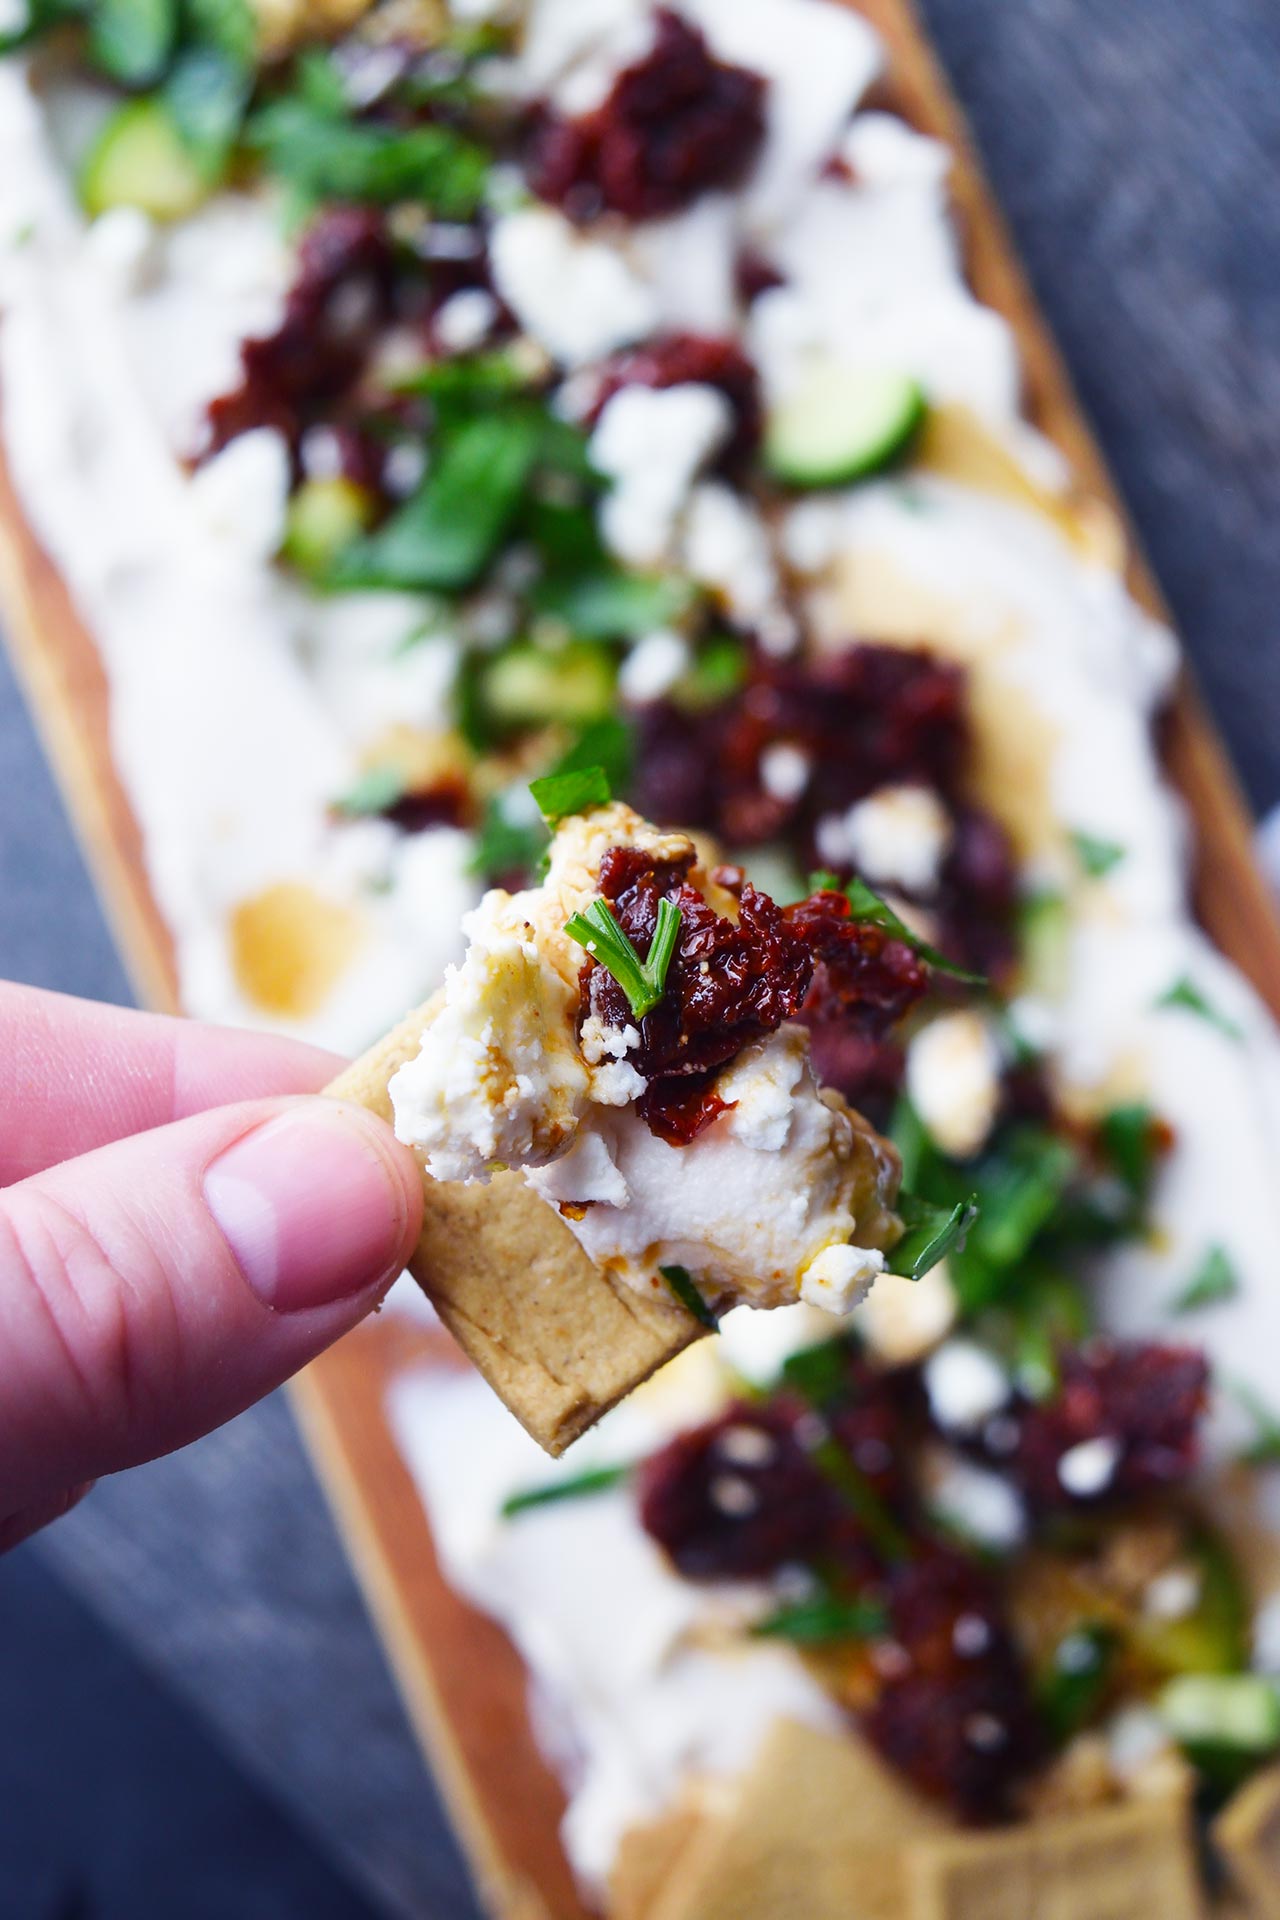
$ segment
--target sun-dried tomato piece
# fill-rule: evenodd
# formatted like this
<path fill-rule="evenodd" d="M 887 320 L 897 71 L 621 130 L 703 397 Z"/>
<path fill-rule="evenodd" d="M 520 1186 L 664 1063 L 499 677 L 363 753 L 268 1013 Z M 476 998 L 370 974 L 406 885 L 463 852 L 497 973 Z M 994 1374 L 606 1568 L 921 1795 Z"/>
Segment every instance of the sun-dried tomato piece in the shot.
<path fill-rule="evenodd" d="M 637 1478 L 641 1522 L 686 1577 L 694 1579 L 758 1578 L 790 1563 L 810 1561 L 820 1550 L 832 1519 L 833 1491 L 794 1436 L 795 1410 L 787 1403 L 777 1402 L 764 1406 L 737 1404 L 716 1420 L 684 1432 L 644 1463 Z"/>
<path fill-rule="evenodd" d="M 1032 1504 L 1050 1510 L 1150 1495 L 1185 1481 L 1197 1462 L 1199 1423 L 1206 1407 L 1209 1371 L 1204 1355 L 1196 1349 L 1155 1343 L 1121 1343 L 1096 1339 L 1062 1357 L 1059 1389 L 1050 1400 L 1025 1407 L 1017 1417 L 1017 1446 L 1003 1455 L 1002 1464 L 1017 1474 Z"/>
<path fill-rule="evenodd" d="M 965 1819 L 992 1820 L 1008 1812 L 1012 1788 L 1039 1756 L 1041 1742 L 1027 1678 L 992 1579 L 972 1561 L 946 1546 L 922 1545 L 888 1573 L 885 1590 L 891 1638 L 875 1652 L 879 1695 L 860 1723 L 877 1750 L 926 1794 L 948 1801 Z"/>
<path fill-rule="evenodd" d="M 738 185 L 755 158 L 763 139 L 765 80 L 752 71 L 714 59 L 702 34 L 672 10 L 658 9 L 654 44 L 648 56 L 620 72 L 605 102 L 592 113 L 572 120 L 546 111 L 534 133 L 527 172 L 533 193 L 580 219 L 607 208 L 639 221 L 679 212 L 705 191 Z"/>
<path fill-rule="evenodd" d="M 599 394 L 591 416 L 596 419 L 609 399 L 624 387 L 637 385 L 660 390 L 688 383 L 709 385 L 722 392 L 733 410 L 734 432 L 721 457 L 721 464 L 734 466 L 751 457 L 760 441 L 762 413 L 757 370 L 734 339 L 680 332 L 656 336 L 640 346 L 614 356 L 602 369 Z"/>
<path fill-rule="evenodd" d="M 374 209 L 337 205 L 319 214 L 300 243 L 297 272 L 280 325 L 273 333 L 245 341 L 241 348 L 242 378 L 238 388 L 212 402 L 208 414 L 208 453 L 216 452 L 237 435 L 255 426 L 274 425 L 295 445 L 307 418 L 345 392 L 359 376 L 377 332 L 389 317 L 396 258 L 382 215 Z"/>
<path fill-rule="evenodd" d="M 677 947 L 669 967 L 663 1001 L 640 1021 L 640 1046 L 629 1055 L 630 1063 L 648 1080 L 704 1074 L 732 1059 L 746 1044 L 767 1035 L 798 1011 L 809 985 L 814 964 L 804 941 L 789 928 L 779 907 L 747 883 L 741 890 L 738 924 L 720 915 L 683 877 L 692 860 L 656 866 L 636 849 L 612 849 L 601 865 L 600 889 L 643 959 L 656 929 L 658 901 L 669 896 L 682 913 Z M 605 968 L 592 963 L 586 974 L 586 1011 L 615 1027 L 634 1019 L 623 990 Z"/>
<path fill-rule="evenodd" d="M 926 965 L 911 948 L 869 923 L 856 920 L 846 894 L 824 889 L 783 910 L 788 923 L 800 934 L 819 964 L 806 1006 L 811 1006 L 815 1018 L 830 1019 L 838 1007 L 844 1018 L 855 1018 L 862 1029 L 881 1033 L 897 1022 L 923 994 L 929 981 Z"/>
<path fill-rule="evenodd" d="M 1009 833 L 994 817 L 978 808 L 962 806 L 955 814 L 951 844 L 943 865 L 936 903 L 939 945 L 957 963 L 973 971 L 999 979 L 1006 974 L 1016 958 L 1015 918 L 1018 895 L 1018 867 Z"/>
<path fill-rule="evenodd" d="M 713 1069 L 705 1073 L 654 1078 L 635 1104 L 637 1113 L 655 1135 L 673 1146 L 686 1146 L 717 1118 L 732 1107 L 716 1090 L 716 1073 Z"/>

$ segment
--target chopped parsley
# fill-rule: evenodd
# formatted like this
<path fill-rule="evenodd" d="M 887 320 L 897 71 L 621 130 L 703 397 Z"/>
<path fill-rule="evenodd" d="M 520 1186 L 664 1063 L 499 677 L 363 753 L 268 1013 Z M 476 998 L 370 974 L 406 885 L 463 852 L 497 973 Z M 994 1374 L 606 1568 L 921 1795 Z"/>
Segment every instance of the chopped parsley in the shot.
<path fill-rule="evenodd" d="M 821 871 L 810 877 L 810 890 L 842 892 L 848 900 L 855 920 L 878 927 L 892 938 L 907 946 L 932 967 L 970 986 L 981 987 L 987 984 L 983 976 L 967 971 L 951 961 L 937 949 L 915 934 L 892 908 L 856 875 L 843 885 L 833 873 Z"/>
<path fill-rule="evenodd" d="M 660 1003 L 664 995 L 668 968 L 676 947 L 681 921 L 680 909 L 666 897 L 658 902 L 657 923 L 647 960 L 642 960 L 605 900 L 598 898 L 582 913 L 574 914 L 565 924 L 565 932 L 605 967 L 622 989 L 635 1016 L 641 1019 Z"/>
<path fill-rule="evenodd" d="M 816 1645 L 845 1639 L 866 1640 L 884 1636 L 890 1625 L 885 1607 L 869 1598 L 842 1598 L 829 1594 L 818 1594 L 811 1598 L 784 1605 L 753 1624 L 751 1631 L 755 1637 L 779 1638 L 806 1645 Z"/>
<path fill-rule="evenodd" d="M 1206 1252 L 1200 1266 L 1186 1287 L 1170 1301 L 1168 1310 L 1174 1315 L 1185 1315 L 1234 1298 L 1240 1293 L 1241 1282 L 1234 1265 L 1221 1245 L 1214 1244 Z"/>
<path fill-rule="evenodd" d="M 696 1320 L 710 1331 L 718 1330 L 718 1320 L 706 1302 L 686 1268 L 678 1265 L 661 1266 L 659 1272 L 675 1298 Z"/>
<path fill-rule="evenodd" d="M 910 1193 L 899 1195 L 897 1209 L 906 1231 L 887 1257 L 887 1271 L 914 1281 L 920 1280 L 954 1248 L 963 1248 L 966 1235 L 978 1217 L 977 1197 L 973 1195 L 949 1208 L 935 1205 Z"/>
<path fill-rule="evenodd" d="M 1197 1016 L 1230 1038 L 1240 1041 L 1244 1038 L 1243 1031 L 1235 1021 L 1215 1007 L 1188 975 L 1182 975 L 1154 1004 L 1156 1008 L 1181 1008 Z"/>
<path fill-rule="evenodd" d="M 502 1504 L 501 1513 L 504 1518 L 510 1518 L 540 1507 L 603 1493 L 625 1482 L 633 1470 L 629 1464 L 587 1470 L 570 1478 L 511 1494 Z"/>
<path fill-rule="evenodd" d="M 1081 865 L 1087 876 L 1091 878 L 1103 878 L 1125 859 L 1127 850 L 1123 845 L 1103 839 L 1083 831 L 1075 831 L 1071 838 Z"/>
<path fill-rule="evenodd" d="M 598 764 L 586 767 L 556 771 L 530 783 L 529 790 L 548 826 L 554 828 L 564 819 L 608 804 L 612 797 L 610 784 L 604 768 Z"/>

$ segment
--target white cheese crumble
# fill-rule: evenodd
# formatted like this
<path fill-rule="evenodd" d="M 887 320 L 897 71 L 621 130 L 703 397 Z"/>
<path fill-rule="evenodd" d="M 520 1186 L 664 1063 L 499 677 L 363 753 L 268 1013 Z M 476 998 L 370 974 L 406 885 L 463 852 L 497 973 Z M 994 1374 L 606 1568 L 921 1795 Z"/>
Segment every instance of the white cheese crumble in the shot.
<path fill-rule="evenodd" d="M 1001 1058 L 997 1040 L 984 1016 L 970 1009 L 942 1015 L 923 1028 L 912 1040 L 907 1053 L 906 1090 L 911 1102 L 934 1141 L 949 1155 L 963 1160 L 981 1151 L 994 1123 L 999 1105 Z"/>
<path fill-rule="evenodd" d="M 102 271 L 116 292 L 125 295 L 136 294 L 144 289 L 158 262 L 158 233 L 155 223 L 145 211 L 135 206 L 121 205 L 104 212 L 93 221 L 86 234 L 88 255 Z"/>
<path fill-rule="evenodd" d="M 602 357 L 652 331 L 658 318 L 653 293 L 634 273 L 621 252 L 604 239 L 581 234 L 563 216 L 549 207 L 522 207 L 497 218 L 490 237 L 490 257 L 495 288 L 525 329 L 555 360 L 570 368 Z"/>
<path fill-rule="evenodd" d="M 1028 1524 L 1025 1506 L 1016 1488 L 1000 1474 L 951 1453 L 937 1455 L 927 1464 L 926 1485 L 928 1504 L 934 1516 L 973 1542 L 1000 1554 L 1012 1551 L 1025 1540 Z"/>
<path fill-rule="evenodd" d="M 784 639 L 786 631 L 779 600 L 779 586 L 768 531 L 757 509 L 741 495 L 721 482 L 706 481 L 693 489 L 684 528 L 683 562 L 694 579 L 717 594 L 728 612 L 744 626 L 762 627 Z"/>
<path fill-rule="evenodd" d="M 621 694 L 628 703 L 638 705 L 657 700 L 670 691 L 689 668 L 691 659 L 688 643 L 677 633 L 668 629 L 658 629 L 640 639 L 627 655 L 619 671 L 618 683 Z"/>
<path fill-rule="evenodd" d="M 885 1256 L 881 1251 L 848 1245 L 838 1245 L 825 1248 L 805 1269 L 800 1282 L 800 1300 L 806 1304 L 836 1315 L 845 1315 L 865 1299 L 875 1278 L 885 1269 Z"/>
<path fill-rule="evenodd" d="M 498 305 L 492 294 L 483 288 L 465 288 L 454 294 L 442 304 L 435 316 L 434 329 L 441 346 L 450 354 L 465 354 L 473 351 L 483 344 L 498 317 Z"/>
<path fill-rule="evenodd" d="M 284 537 L 291 479 L 290 452 L 282 435 L 273 428 L 261 427 L 236 437 L 192 476 L 189 495 L 203 529 L 244 562 L 266 561 L 278 552 Z"/>
<path fill-rule="evenodd" d="M 667 557 L 694 478 L 727 439 L 732 429 L 732 409 L 723 392 L 702 383 L 684 383 L 661 390 L 633 384 L 622 388 L 605 405 L 588 447 L 591 465 L 614 483 L 600 509 L 600 528 L 607 545 L 625 563 L 639 567 L 654 567 Z"/>
<path fill-rule="evenodd" d="M 759 772 L 762 787 L 771 797 L 785 804 L 798 800 L 808 784 L 812 765 L 809 755 L 802 749 L 789 742 L 781 741 L 769 745 L 761 755 Z"/>
<path fill-rule="evenodd" d="M 911 783 L 884 787 L 852 805 L 844 814 L 824 816 L 817 824 L 816 841 L 820 858 L 834 866 L 851 866 L 873 885 L 899 886 L 913 893 L 933 893 L 952 839 L 952 822 L 939 796 L 929 789 Z"/>
<path fill-rule="evenodd" d="M 923 1376 L 931 1412 L 937 1425 L 946 1432 L 973 1431 L 1006 1405 L 1011 1395 L 1011 1381 L 1005 1368 L 990 1350 L 969 1339 L 958 1337 L 948 1340 L 933 1353 L 925 1364 Z"/>
<path fill-rule="evenodd" d="M 1103 1435 L 1079 1443 L 1063 1454 L 1058 1464 L 1058 1478 L 1065 1491 L 1077 1498 L 1089 1498 L 1101 1494 L 1110 1486 L 1120 1461 L 1122 1450 L 1120 1442 L 1112 1437 Z"/>

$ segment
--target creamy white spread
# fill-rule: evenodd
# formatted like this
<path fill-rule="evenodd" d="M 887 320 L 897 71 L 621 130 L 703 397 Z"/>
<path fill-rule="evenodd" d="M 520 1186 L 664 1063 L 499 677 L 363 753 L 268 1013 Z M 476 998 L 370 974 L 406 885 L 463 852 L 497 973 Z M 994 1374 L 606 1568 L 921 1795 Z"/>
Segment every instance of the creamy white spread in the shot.
<path fill-rule="evenodd" d="M 1174 674 L 1174 647 L 1064 522 L 1061 462 L 1021 419 L 1019 366 L 1008 327 L 965 289 L 946 202 L 947 155 L 885 114 L 854 111 L 881 62 L 876 38 L 851 12 L 822 0 L 688 0 L 717 53 L 767 76 L 769 138 L 747 188 L 631 230 L 605 220 L 584 235 L 549 209 L 515 206 L 497 221 L 493 252 L 497 287 L 535 343 L 572 368 L 659 328 L 733 326 L 733 260 L 745 240 L 778 261 L 787 283 L 754 302 L 747 341 L 772 399 L 817 355 L 913 374 L 933 401 L 961 406 L 1018 463 L 1026 499 L 919 472 L 795 507 L 780 531 L 688 454 L 669 462 L 645 539 L 673 540 L 678 561 L 779 651 L 797 639 L 779 605 L 779 554 L 810 590 L 809 612 L 832 647 L 851 636 L 937 645 L 969 665 L 983 798 L 1014 832 L 1026 882 L 1062 896 L 1066 931 L 1058 966 L 1011 1009 L 1014 1025 L 1045 1048 L 1060 1091 L 1087 1115 L 1121 1097 L 1145 1099 L 1172 1124 L 1175 1143 L 1158 1176 L 1151 1241 L 1106 1253 L 1094 1278 L 1107 1324 L 1148 1334 L 1209 1246 L 1229 1256 L 1239 1290 L 1197 1315 L 1194 1332 L 1220 1373 L 1275 1399 L 1280 1323 L 1273 1250 L 1280 1241 L 1280 1054 L 1274 1021 L 1189 921 L 1182 814 L 1160 777 L 1149 726 Z M 191 481 L 185 468 L 208 399 L 235 383 L 238 341 L 275 324 L 291 267 L 271 205 L 235 192 L 164 232 L 124 209 L 87 228 L 70 192 L 67 162 L 102 109 L 91 88 L 39 97 L 18 63 L 0 64 L 0 374 L 5 455 L 29 521 L 69 586 L 110 677 L 113 755 L 141 828 L 151 886 L 176 942 L 183 1002 L 195 1015 L 283 1027 L 354 1051 L 427 994 L 458 950 L 458 922 L 478 898 L 464 833 L 398 834 L 383 821 L 338 821 L 330 810 L 388 726 L 438 727 L 459 636 L 404 647 L 431 610 L 407 595 L 317 597 L 273 566 L 281 470 L 269 437 Z M 627 1827 L 664 1809 L 694 1774 L 739 1771 L 777 1712 L 834 1725 L 832 1706 L 789 1649 L 705 1638 L 752 1597 L 695 1587 L 667 1571 L 621 1492 L 500 1523 L 506 1493 L 604 1459 L 631 1459 L 722 1405 L 734 1373 L 761 1382 L 830 1321 L 801 1306 L 739 1315 L 551 1468 L 477 1379 L 432 1373 L 399 1384 L 390 1411 L 451 1579 L 506 1625 L 529 1664 L 570 1792 L 565 1844 L 586 1882 L 600 1886 Z M 583 112 L 650 43 L 648 0 L 531 0 L 507 88 Z M 539 1067 L 558 1076 L 552 1107 L 598 1116 L 587 1146 L 542 1167 L 602 1208 L 650 1182 L 650 1165 L 611 1151 L 607 1130 L 625 1110 L 587 1095 L 628 1073 L 625 1029 Z M 304 1010 L 268 1006 L 247 990 L 233 930 L 250 911 L 298 910 L 298 888 L 335 934 L 336 961 Z M 483 1007 L 456 999 L 466 1168 L 539 1151 L 516 1057 L 498 1106 L 482 1095 Z M 945 852 L 938 827 L 879 796 L 829 825 L 891 884 L 924 890 Z M 916 1359 L 947 1339 L 957 1309 L 943 1266 L 917 1287 L 883 1276 L 859 1312 L 870 1342 L 889 1359 Z M 1003 1549 L 1021 1538 L 1026 1518 L 1008 1481 L 951 1453 L 938 1454 L 930 1498 L 963 1532 Z M 991 1079 L 974 1046 L 960 1062 L 926 1032 L 915 1045 L 917 1097 L 964 1148 L 984 1135 Z M 955 1341 L 930 1365 L 930 1392 L 961 1427 L 1000 1387 Z M 680 635 L 646 635 L 621 670 L 628 698 L 655 698 L 685 670 Z M 532 1001 L 514 992 L 526 966 L 517 928 L 492 925 L 513 1008 L 557 993 L 539 966 Z M 1082 873 L 1072 834 L 1116 842 L 1124 856 L 1100 879 Z M 1161 999 L 1184 977 L 1224 1016 L 1225 1028 Z M 445 331 L 480 339 L 488 311 L 473 301 L 444 316 Z M 1243 1437 L 1229 1397 L 1217 1398 L 1212 1439 L 1224 1449 Z M 1086 1455 L 1067 1471 L 1095 1487 L 1108 1462 Z M 860 1278 L 819 1267 L 813 1285 L 858 1286 Z M 731 1151 L 756 1168 L 779 1158 L 738 1142 Z M 838 145 L 852 177 L 818 176 Z M 762 1077 L 791 1060 L 784 1035 Z"/>
<path fill-rule="evenodd" d="M 463 962 L 447 971 L 442 998 L 424 1030 L 420 1050 L 390 1082 L 397 1132 L 438 1179 L 484 1182 L 499 1168 L 519 1168 L 535 1193 L 557 1208 L 593 1263 L 644 1292 L 663 1289 L 662 1268 L 682 1266 L 708 1298 L 772 1307 L 797 1300 L 841 1314 L 856 1306 L 886 1262 L 879 1248 L 853 1244 L 861 1228 L 893 1231 L 887 1209 L 897 1172 L 893 1155 L 844 1103 L 814 1080 L 805 1030 L 791 1025 L 745 1047 L 719 1072 L 714 1090 L 727 1109 L 684 1146 L 657 1138 L 633 1105 L 647 1084 L 630 1059 L 641 1038 L 634 1025 L 610 1030 L 594 1015 L 579 1028 L 582 947 L 565 932 L 565 923 L 599 896 L 599 865 L 611 846 L 640 847 L 660 858 L 692 851 L 684 836 L 662 834 L 617 803 L 565 821 L 552 843 L 546 882 L 518 894 L 492 890 L 464 923 L 469 945 Z M 695 866 L 690 882 L 730 913 L 735 903 Z"/>

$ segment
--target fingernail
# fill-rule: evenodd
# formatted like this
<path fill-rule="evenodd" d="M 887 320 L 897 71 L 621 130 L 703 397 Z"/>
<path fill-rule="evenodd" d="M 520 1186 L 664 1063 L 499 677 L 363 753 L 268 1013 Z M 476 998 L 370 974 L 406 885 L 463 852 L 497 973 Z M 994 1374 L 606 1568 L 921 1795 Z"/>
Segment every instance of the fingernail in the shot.
<path fill-rule="evenodd" d="M 276 1311 L 289 1312 L 327 1305 L 356 1294 L 389 1275 L 400 1254 L 406 1229 L 406 1199 L 403 1183 L 376 1131 L 376 1123 L 337 1107 L 304 1104 L 244 1136 L 209 1165 L 204 1178 L 205 1200 L 254 1294 Z"/>

